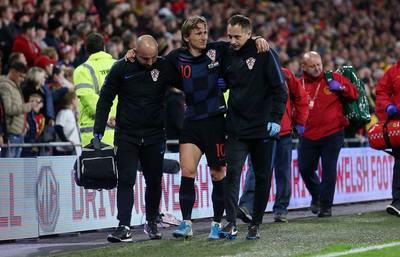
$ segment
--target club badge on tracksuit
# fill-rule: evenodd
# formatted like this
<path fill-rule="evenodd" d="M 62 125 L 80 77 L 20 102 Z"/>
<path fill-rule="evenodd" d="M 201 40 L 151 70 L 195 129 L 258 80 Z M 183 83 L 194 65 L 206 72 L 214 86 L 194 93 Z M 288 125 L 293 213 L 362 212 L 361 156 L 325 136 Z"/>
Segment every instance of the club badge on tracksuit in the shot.
<path fill-rule="evenodd" d="M 249 70 L 252 70 L 254 66 L 256 59 L 252 57 L 251 57 L 247 59 L 246 61 L 247 67 L 248 65 Z"/>
<path fill-rule="evenodd" d="M 160 73 L 159 70 L 155 69 L 154 68 L 151 72 L 151 75 L 154 82 L 156 82 L 158 80 L 159 74 Z"/>

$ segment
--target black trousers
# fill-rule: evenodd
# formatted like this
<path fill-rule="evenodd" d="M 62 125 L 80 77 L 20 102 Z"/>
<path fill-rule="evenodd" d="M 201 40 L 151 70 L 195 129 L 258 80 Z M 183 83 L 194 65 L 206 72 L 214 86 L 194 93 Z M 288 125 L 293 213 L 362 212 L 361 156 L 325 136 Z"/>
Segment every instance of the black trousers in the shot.
<path fill-rule="evenodd" d="M 133 188 L 136 181 L 138 161 L 139 159 L 143 169 L 143 173 L 146 184 L 145 196 L 146 208 L 146 221 L 155 221 L 159 213 L 159 208 L 162 188 L 161 188 L 163 160 L 165 151 L 165 142 L 149 145 L 138 145 L 121 140 L 116 143 L 117 152 L 116 153 L 116 157 L 118 172 L 117 199 L 117 204 L 119 225 L 123 225 L 130 226 L 132 211 L 134 200 Z"/>
<path fill-rule="evenodd" d="M 300 137 L 298 147 L 298 163 L 299 171 L 306 186 L 306 187 L 311 195 L 314 202 L 319 202 L 320 208 L 330 208 L 333 204 L 335 190 L 337 169 L 337 163 L 340 151 L 343 145 L 344 137 L 344 132 L 342 130 L 331 135 L 315 141 Z M 321 157 L 322 173 L 322 179 L 320 180 L 316 173 L 318 166 L 318 162 Z"/>
<path fill-rule="evenodd" d="M 226 213 L 226 220 L 229 222 L 236 222 L 238 200 L 240 185 L 240 178 L 245 160 L 248 154 L 250 154 L 254 171 L 255 177 L 254 207 L 252 215 L 252 225 L 257 225 L 261 224 L 268 200 L 271 186 L 272 173 L 272 169 L 276 145 L 275 140 L 252 139 L 242 140 L 238 140 L 231 137 L 228 137 L 225 150 L 226 154 L 227 170 L 227 174 L 224 181 L 224 198 Z"/>

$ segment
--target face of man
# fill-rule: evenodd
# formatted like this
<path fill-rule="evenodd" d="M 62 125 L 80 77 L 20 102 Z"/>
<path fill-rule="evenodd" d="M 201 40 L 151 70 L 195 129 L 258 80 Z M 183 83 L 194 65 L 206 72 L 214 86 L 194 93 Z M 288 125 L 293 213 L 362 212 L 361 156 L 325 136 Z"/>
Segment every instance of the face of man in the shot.
<path fill-rule="evenodd" d="M 25 75 L 25 73 L 14 70 L 11 70 L 11 74 L 10 75 L 12 76 L 9 76 L 10 80 L 11 80 L 17 84 L 18 85 L 19 85 L 24 81 L 26 73 Z"/>
<path fill-rule="evenodd" d="M 314 55 L 312 54 L 307 57 L 309 58 L 304 58 L 302 66 L 303 71 L 310 77 L 313 78 L 317 78 L 321 75 L 323 68 L 321 57 L 318 55 Z"/>
<path fill-rule="evenodd" d="M 188 44 L 190 49 L 197 51 L 200 51 L 206 48 L 206 46 L 208 39 L 208 32 L 205 24 L 203 23 L 198 23 L 196 28 L 195 28 L 191 31 L 189 36 L 184 38 L 184 39 Z"/>
<path fill-rule="evenodd" d="M 239 50 L 247 41 L 251 36 L 251 31 L 245 30 L 239 25 L 233 25 L 235 26 L 228 25 L 227 30 L 228 40 L 229 38 L 230 43 L 234 50 Z"/>
<path fill-rule="evenodd" d="M 144 48 L 139 48 L 135 51 L 136 53 L 136 58 L 140 65 L 144 66 L 147 69 L 149 69 L 156 63 L 158 54 L 157 48 L 151 49 L 153 48 L 142 47 Z"/>

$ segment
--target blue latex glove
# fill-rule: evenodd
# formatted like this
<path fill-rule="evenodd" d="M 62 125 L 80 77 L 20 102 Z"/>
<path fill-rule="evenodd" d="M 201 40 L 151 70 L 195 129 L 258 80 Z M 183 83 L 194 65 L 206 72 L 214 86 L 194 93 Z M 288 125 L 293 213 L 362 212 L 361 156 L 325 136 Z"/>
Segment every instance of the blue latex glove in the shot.
<path fill-rule="evenodd" d="M 305 128 L 303 125 L 297 124 L 296 123 L 295 127 L 297 130 L 298 131 L 298 135 L 302 136 L 304 134 Z"/>
<path fill-rule="evenodd" d="M 100 141 L 101 140 L 103 135 L 101 134 L 95 134 L 93 135 L 96 139 L 97 137 Z"/>
<path fill-rule="evenodd" d="M 222 78 L 218 78 L 218 85 L 221 90 L 225 90 L 227 89 L 227 85 L 224 79 Z"/>
<path fill-rule="evenodd" d="M 336 81 L 337 80 L 332 80 L 328 83 L 329 85 L 329 90 L 332 91 L 340 91 L 344 90 L 341 88 L 343 88 L 342 84 Z"/>
<path fill-rule="evenodd" d="M 279 124 L 272 122 L 268 122 L 267 127 L 267 131 L 269 131 L 269 136 L 273 137 L 278 134 L 279 134 L 281 127 Z"/>
<path fill-rule="evenodd" d="M 387 106 L 386 111 L 387 112 L 389 116 L 391 116 L 399 112 L 398 107 L 392 104 L 391 104 Z"/>

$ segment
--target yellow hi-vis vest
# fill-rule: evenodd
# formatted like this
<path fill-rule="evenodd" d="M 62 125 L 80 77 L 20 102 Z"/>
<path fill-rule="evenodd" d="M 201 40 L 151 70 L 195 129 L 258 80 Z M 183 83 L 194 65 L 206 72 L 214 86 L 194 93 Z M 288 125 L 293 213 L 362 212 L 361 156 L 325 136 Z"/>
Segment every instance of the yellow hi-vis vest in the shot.
<path fill-rule="evenodd" d="M 76 68 L 73 75 L 74 84 L 78 99 L 78 106 L 80 114 L 79 122 L 82 142 L 82 146 L 88 145 L 93 137 L 93 130 L 95 119 L 96 107 L 101 88 L 108 73 L 112 65 L 117 61 L 109 54 L 102 51 L 90 55 L 87 61 Z M 107 144 L 113 145 L 114 141 L 114 129 L 107 127 L 106 128 L 102 141 Z M 116 117 L 117 98 L 116 98 L 110 111 L 109 117 Z"/>

